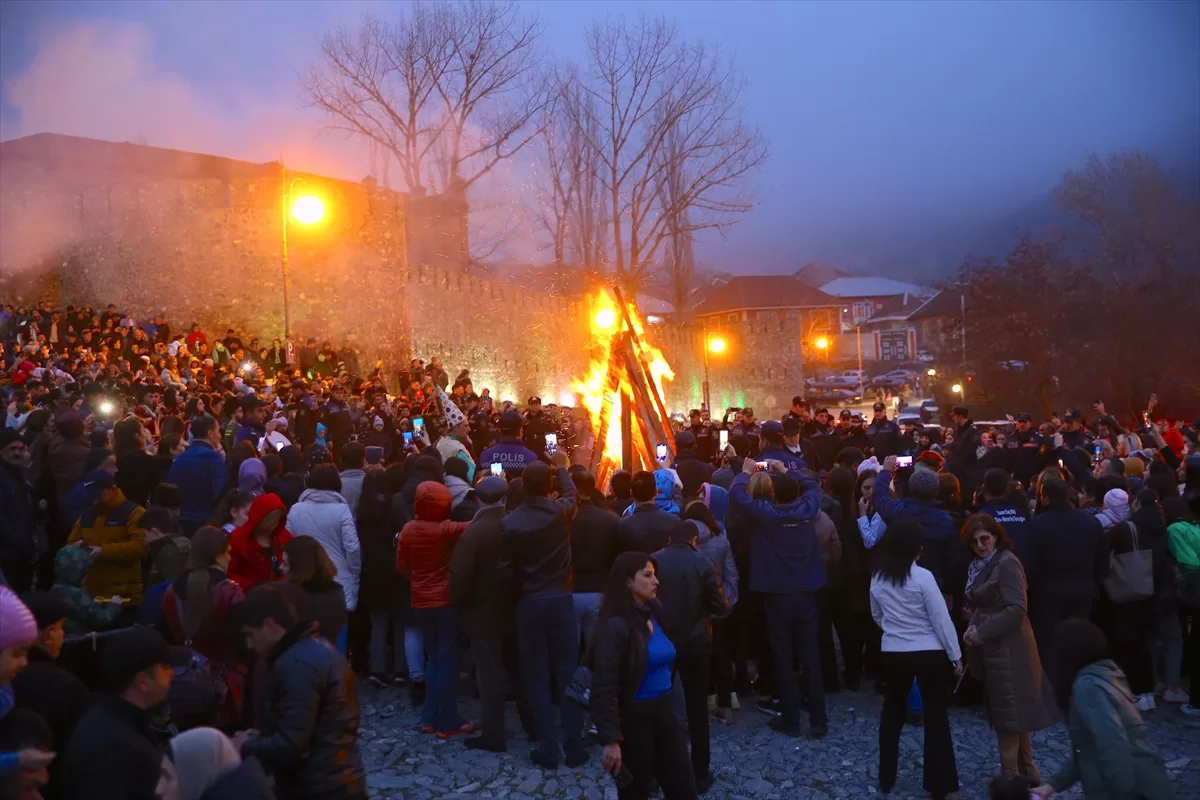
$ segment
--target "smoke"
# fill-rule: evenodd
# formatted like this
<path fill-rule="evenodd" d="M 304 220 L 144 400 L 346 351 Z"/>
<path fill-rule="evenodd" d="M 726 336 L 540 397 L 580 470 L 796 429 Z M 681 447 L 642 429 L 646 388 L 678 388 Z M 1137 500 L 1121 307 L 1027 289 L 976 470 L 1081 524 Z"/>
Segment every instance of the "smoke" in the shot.
<path fill-rule="evenodd" d="M 371 165 L 366 145 L 322 130 L 322 117 L 305 107 L 297 89 L 289 96 L 265 96 L 243 83 L 230 83 L 213 90 L 193 86 L 184 76 L 161 69 L 154 58 L 155 39 L 146 26 L 128 21 L 96 20 L 48 27 L 39 35 L 36 53 L 24 71 L 8 80 L 4 87 L 6 102 L 18 113 L 18 122 L 2 131 L 5 140 L 43 131 L 192 151 L 257 162 L 278 160 L 281 152 L 292 168 L 356 181 L 368 174 Z"/>

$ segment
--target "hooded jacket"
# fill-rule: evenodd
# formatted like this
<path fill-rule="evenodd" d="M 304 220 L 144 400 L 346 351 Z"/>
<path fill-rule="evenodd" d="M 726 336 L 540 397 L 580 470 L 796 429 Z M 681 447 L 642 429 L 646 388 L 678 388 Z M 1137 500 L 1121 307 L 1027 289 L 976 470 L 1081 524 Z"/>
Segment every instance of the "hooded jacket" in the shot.
<path fill-rule="evenodd" d="M 66 620 L 64 628 L 67 635 L 77 635 L 108 628 L 114 623 L 121 610 L 121 606 L 99 601 L 82 585 L 92 565 L 90 552 L 86 548 L 69 546 L 60 549 L 55 558 L 55 581 L 50 593 L 71 605 L 72 613 Z"/>
<path fill-rule="evenodd" d="M 728 538 L 720 533 L 714 534 L 708 526 L 699 520 L 688 520 L 698 529 L 698 539 L 697 550 L 707 556 L 713 564 L 722 592 L 731 611 L 738 600 L 738 587 L 739 575 Z"/>
<path fill-rule="evenodd" d="M 953 594 L 955 590 L 954 584 L 960 568 L 962 547 L 953 519 L 948 512 L 938 507 L 935 501 L 910 497 L 897 500 L 891 497 L 892 473 L 888 470 L 881 470 L 874 485 L 871 498 L 875 509 L 886 522 L 905 517 L 912 519 L 923 527 L 923 548 L 917 564 L 927 569 L 934 575 L 939 587 L 944 594 Z"/>
<path fill-rule="evenodd" d="M 1162 758 L 1152 742 L 1147 726 L 1137 709 L 1125 676 L 1113 661 L 1105 659 L 1082 668 L 1074 679 L 1067 717 L 1072 749 L 1069 762 L 1048 783 L 1059 793 L 1080 782 L 1085 796 L 1091 800 L 1167 800 L 1176 796 Z"/>
<path fill-rule="evenodd" d="M 91 547 L 100 547 L 101 551 L 87 576 L 88 590 L 98 596 L 119 595 L 130 600 L 133 606 L 140 605 L 143 596 L 142 561 L 146 554 L 147 546 L 144 535 L 138 524 L 144 509 L 127 500 L 117 488 L 115 502 L 109 506 L 98 502 L 82 513 L 69 538 L 68 546 L 81 542 Z"/>
<path fill-rule="evenodd" d="M 327 490 L 308 489 L 301 496 L 299 501 L 288 511 L 287 526 L 293 536 L 309 535 L 322 544 L 337 570 L 335 580 L 343 587 L 347 609 L 352 611 L 356 608 L 361 570 L 361 550 L 352 511 L 340 493 Z"/>
<path fill-rule="evenodd" d="M 256 583 L 283 580 L 278 566 L 282 563 L 284 545 L 293 537 L 286 525 L 287 511 L 283 502 L 278 495 L 267 493 L 254 499 L 249 509 L 247 522 L 233 531 L 229 538 L 231 558 L 227 576 L 245 590 L 251 589 Z M 267 514 L 273 511 L 280 512 L 272 533 L 273 545 L 269 553 L 255 540 L 254 532 Z"/>
<path fill-rule="evenodd" d="M 437 608 L 450 605 L 452 600 L 449 582 L 449 573 L 454 547 L 470 523 L 448 521 L 451 505 L 450 491 L 443 484 L 427 481 L 417 487 L 414 507 L 415 519 L 405 524 L 400 533 L 397 551 L 397 571 L 409 577 L 412 583 L 411 608 Z"/>
<path fill-rule="evenodd" d="M 451 504 L 452 508 L 457 506 L 464 501 L 471 490 L 470 484 L 462 479 L 452 475 L 445 476 L 445 484 L 451 495 Z"/>

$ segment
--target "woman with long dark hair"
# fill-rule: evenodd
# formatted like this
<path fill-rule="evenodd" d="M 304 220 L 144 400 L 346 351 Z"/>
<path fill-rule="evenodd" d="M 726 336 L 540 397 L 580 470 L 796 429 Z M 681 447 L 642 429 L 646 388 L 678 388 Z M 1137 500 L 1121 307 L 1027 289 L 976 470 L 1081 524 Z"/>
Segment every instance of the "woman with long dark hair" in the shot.
<path fill-rule="evenodd" d="M 647 797 L 652 780 L 657 780 L 667 800 L 690 800 L 697 795 L 686 742 L 671 702 L 671 672 L 676 650 L 661 627 L 662 609 L 657 603 L 656 561 L 647 554 L 634 551 L 618 555 L 607 582 L 590 653 L 586 656 L 593 672 L 590 708 L 603 748 L 603 768 L 617 780 L 619 800 L 642 800 Z"/>
<path fill-rule="evenodd" d="M 346 651 L 346 630 L 348 615 L 343 588 L 335 580 L 337 569 L 321 543 L 313 537 L 302 535 L 290 539 L 284 546 L 282 568 L 286 582 L 299 586 L 305 590 L 308 602 L 307 615 L 318 623 L 318 634 L 336 644 L 344 655 Z"/>
<path fill-rule="evenodd" d="M 375 470 L 365 475 L 357 512 L 356 524 L 362 548 L 363 569 L 360 586 L 359 607 L 370 619 L 370 681 L 381 688 L 388 684 L 387 668 L 388 636 L 390 631 L 395 654 L 392 672 L 393 678 L 398 684 L 404 677 L 403 656 L 406 651 L 405 621 L 409 600 L 407 588 L 396 572 L 396 540 L 398 531 L 392 521 L 389 472 Z M 416 674 L 421 675 L 422 671 L 419 666 Z"/>
<path fill-rule="evenodd" d="M 220 667 L 230 689 L 226 706 L 215 710 L 214 719 L 184 720 L 190 723 L 222 726 L 236 722 L 240 718 L 244 686 L 244 674 L 230 645 L 235 638 L 228 629 L 227 622 L 231 607 L 244 600 L 243 589 L 226 575 L 231 556 L 227 536 L 220 528 L 205 526 L 192 535 L 188 569 L 167 590 L 162 601 L 162 618 L 169 638 L 174 644 L 187 646 Z"/>
<path fill-rule="evenodd" d="M 1057 701 L 1066 718 L 1072 745 L 1070 759 L 1058 774 L 1031 792 L 1044 799 L 1079 782 L 1088 800 L 1115 800 L 1119 798 L 1144 798 L 1148 800 L 1166 800 L 1176 797 L 1161 756 L 1150 739 L 1147 727 L 1139 712 L 1125 676 L 1109 655 L 1107 639 L 1097 626 L 1087 620 L 1069 619 L 1058 625 L 1054 636 L 1055 692 Z"/>
<path fill-rule="evenodd" d="M 828 491 L 838 503 L 840 513 L 835 521 L 842 549 L 842 581 L 833 605 L 841 614 L 836 621 L 844 662 L 844 677 L 846 688 L 851 691 L 859 690 L 863 667 L 868 631 L 875 628 L 870 613 L 869 593 L 871 573 L 868 555 L 857 526 L 857 512 L 854 496 L 856 477 L 853 471 L 845 467 L 835 467 L 828 475 Z"/>
<path fill-rule="evenodd" d="M 932 573 L 916 564 L 922 548 L 923 526 L 907 518 L 894 519 L 880 543 L 870 588 L 871 615 L 882 630 L 880 674 L 884 697 L 879 737 L 880 747 L 879 781 L 882 792 L 889 792 L 895 784 L 898 766 L 900 733 L 904 723 L 908 695 L 915 678 L 924 704 L 924 788 L 937 800 L 957 790 L 959 785 L 948 716 L 953 674 L 963 674 L 958 638 L 944 599 Z"/>

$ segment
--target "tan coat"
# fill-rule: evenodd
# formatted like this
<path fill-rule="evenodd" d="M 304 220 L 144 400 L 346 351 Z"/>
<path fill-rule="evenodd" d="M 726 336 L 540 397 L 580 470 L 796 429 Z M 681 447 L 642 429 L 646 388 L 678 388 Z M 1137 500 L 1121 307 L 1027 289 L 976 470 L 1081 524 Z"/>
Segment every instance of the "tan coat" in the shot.
<path fill-rule="evenodd" d="M 1019 559 L 1010 551 L 999 551 L 981 571 L 972 587 L 968 607 L 972 610 L 971 623 L 983 641 L 983 646 L 966 646 L 967 664 L 971 671 L 984 684 L 991 726 L 999 733 L 1008 734 L 1033 732 L 1049 727 L 1058 721 L 1052 687 L 1041 666 L 1037 648 L 1027 614 L 1027 582 Z"/>

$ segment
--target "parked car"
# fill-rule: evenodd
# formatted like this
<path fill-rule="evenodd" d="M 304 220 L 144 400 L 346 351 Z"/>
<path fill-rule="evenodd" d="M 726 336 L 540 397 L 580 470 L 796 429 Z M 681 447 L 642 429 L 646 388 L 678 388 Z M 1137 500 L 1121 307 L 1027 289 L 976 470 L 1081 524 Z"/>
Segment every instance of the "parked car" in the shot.
<path fill-rule="evenodd" d="M 826 382 L 831 385 L 852 386 L 856 387 L 866 382 L 867 378 L 865 370 L 852 369 L 843 371 L 829 378 Z"/>
<path fill-rule="evenodd" d="M 826 384 L 822 386 L 817 386 L 811 395 L 811 399 L 826 405 L 854 405 L 861 402 L 861 396 L 857 390 L 844 386 Z"/>

